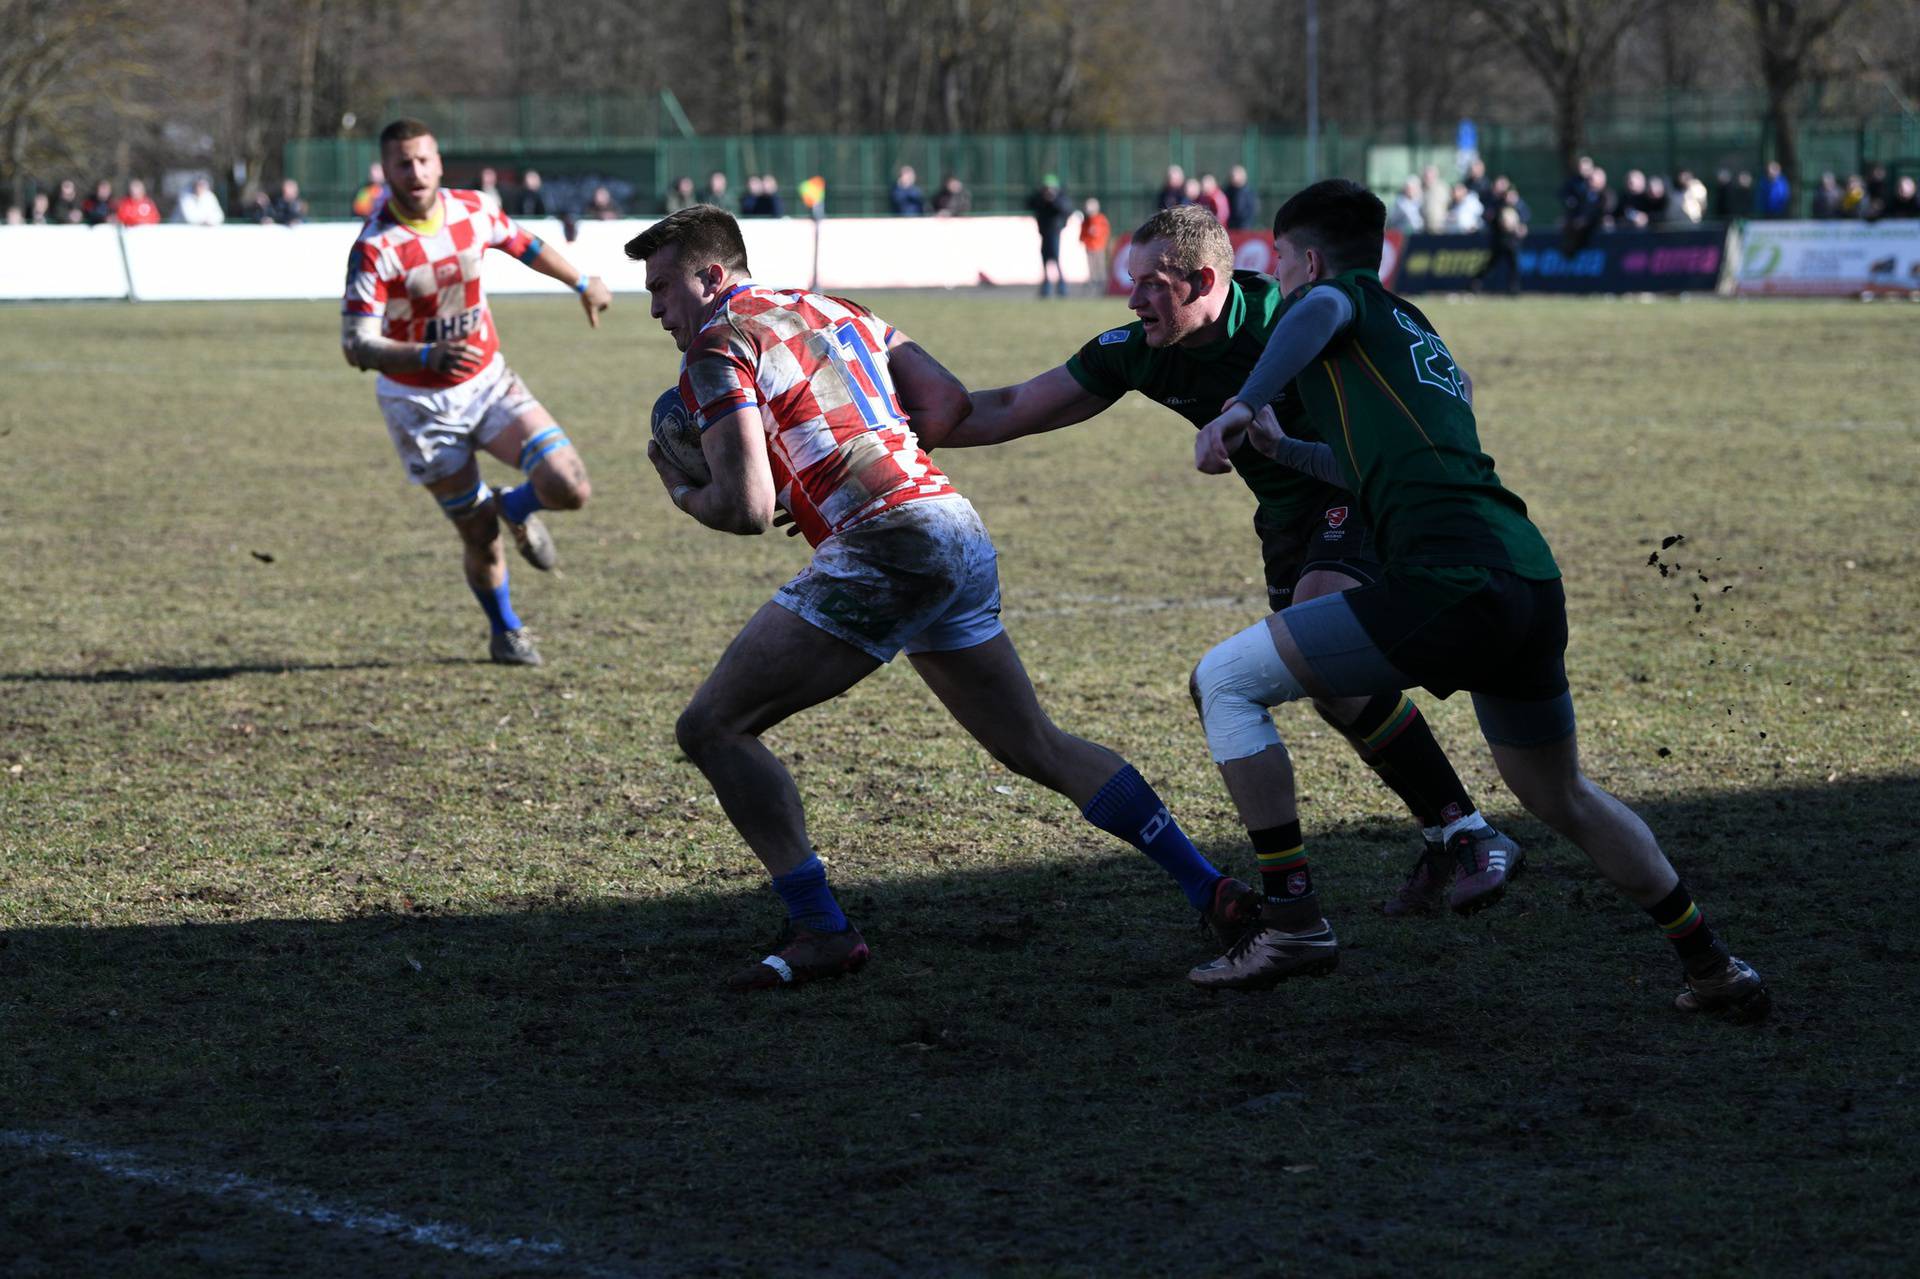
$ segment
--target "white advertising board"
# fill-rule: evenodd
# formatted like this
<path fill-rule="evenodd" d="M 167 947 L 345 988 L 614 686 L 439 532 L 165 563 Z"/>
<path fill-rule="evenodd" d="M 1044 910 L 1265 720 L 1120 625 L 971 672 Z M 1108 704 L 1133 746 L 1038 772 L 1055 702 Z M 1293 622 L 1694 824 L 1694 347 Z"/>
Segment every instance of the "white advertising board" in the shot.
<path fill-rule="evenodd" d="M 1920 220 L 1887 220 L 1869 224 L 1849 221 L 1749 221 L 1741 227 L 1741 254 L 1734 292 L 1744 296 L 1814 296 L 1920 292 Z"/>
<path fill-rule="evenodd" d="M 321 222 L 293 226 L 234 224 L 211 228 L 173 224 L 133 227 L 0 227 L 0 299 L 129 298 L 142 301 L 336 299 L 342 295 L 349 250 L 360 229 L 358 222 Z M 771 284 L 806 286 L 814 277 L 816 228 L 820 287 L 834 291 L 911 287 L 970 287 L 981 284 L 1034 285 L 1041 279 L 1038 232 L 1026 216 L 950 219 L 831 219 L 819 224 L 803 218 L 743 221 L 742 229 L 755 279 Z M 616 293 L 644 292 L 644 270 L 624 257 L 624 244 L 652 223 L 648 218 L 581 222 L 569 243 L 558 220 L 540 219 L 525 222 L 526 229 L 557 246 L 576 267 L 605 278 Z M 485 286 L 494 294 L 560 293 L 565 287 L 498 253 L 485 255 Z M 1062 266 L 1071 281 L 1086 280 L 1086 256 L 1071 233 L 1062 236 Z"/>
<path fill-rule="evenodd" d="M 128 295 L 128 279 L 117 226 L 0 226 L 0 300 L 124 298 Z"/>

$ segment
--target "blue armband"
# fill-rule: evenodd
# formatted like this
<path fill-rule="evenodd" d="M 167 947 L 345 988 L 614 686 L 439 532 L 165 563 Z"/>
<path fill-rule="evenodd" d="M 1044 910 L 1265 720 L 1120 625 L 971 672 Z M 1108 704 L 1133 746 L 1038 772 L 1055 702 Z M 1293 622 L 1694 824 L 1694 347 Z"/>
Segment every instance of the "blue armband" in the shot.
<path fill-rule="evenodd" d="M 432 349 L 432 344 L 427 344 L 422 347 L 420 353 L 420 363 L 423 368 L 429 368 Z"/>
<path fill-rule="evenodd" d="M 527 246 L 518 256 L 519 260 L 526 264 L 531 265 L 538 257 L 544 247 L 543 241 L 537 237 L 531 237 Z"/>
<path fill-rule="evenodd" d="M 575 291 L 584 296 L 588 291 L 590 286 L 591 276 L 587 274 L 583 274 L 573 287 Z"/>

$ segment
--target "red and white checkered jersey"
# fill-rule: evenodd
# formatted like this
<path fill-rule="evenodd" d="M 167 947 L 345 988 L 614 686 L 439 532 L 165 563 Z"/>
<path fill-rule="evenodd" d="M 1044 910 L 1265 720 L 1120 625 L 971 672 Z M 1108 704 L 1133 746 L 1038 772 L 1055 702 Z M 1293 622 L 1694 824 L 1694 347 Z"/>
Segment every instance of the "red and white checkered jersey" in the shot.
<path fill-rule="evenodd" d="M 957 490 L 920 447 L 894 390 L 886 350 L 895 330 L 856 302 L 808 292 L 747 284 L 736 286 L 710 317 L 685 353 L 679 389 L 701 430 L 742 408 L 760 408 L 778 500 L 812 546 L 886 510 L 917 500 L 954 496 Z"/>
<path fill-rule="evenodd" d="M 351 250 L 343 309 L 347 316 L 382 316 L 384 338 L 413 343 L 430 343 L 462 337 L 481 349 L 473 374 L 457 375 L 426 369 L 387 374 L 393 381 L 414 387 L 443 388 L 456 385 L 488 367 L 499 347 L 498 339 L 482 289 L 481 258 L 487 248 L 501 249 L 531 263 L 542 243 L 519 227 L 494 203 L 475 190 L 442 190 L 439 194 L 441 225 L 437 232 L 425 235 L 401 222 L 387 203 L 367 221 Z"/>

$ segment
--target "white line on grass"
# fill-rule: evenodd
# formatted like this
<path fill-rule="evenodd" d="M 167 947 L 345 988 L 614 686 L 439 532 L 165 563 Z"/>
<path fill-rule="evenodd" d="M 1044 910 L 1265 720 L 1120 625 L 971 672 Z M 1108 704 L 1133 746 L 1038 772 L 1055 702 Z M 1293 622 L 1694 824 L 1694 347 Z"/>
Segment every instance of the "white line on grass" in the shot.
<path fill-rule="evenodd" d="M 629 1273 L 581 1263 L 561 1243 L 516 1237 L 504 1239 L 490 1238 L 457 1226 L 431 1221 L 415 1221 L 347 1202 L 329 1203 L 310 1190 L 277 1184 L 241 1174 L 166 1165 L 135 1153 L 71 1140 L 54 1133 L 0 1130 L 0 1147 L 64 1156 L 107 1175 L 212 1197 L 236 1199 L 268 1210 L 351 1231 L 385 1236 L 475 1258 L 541 1266 L 559 1265 L 571 1274 L 609 1277 Z"/>

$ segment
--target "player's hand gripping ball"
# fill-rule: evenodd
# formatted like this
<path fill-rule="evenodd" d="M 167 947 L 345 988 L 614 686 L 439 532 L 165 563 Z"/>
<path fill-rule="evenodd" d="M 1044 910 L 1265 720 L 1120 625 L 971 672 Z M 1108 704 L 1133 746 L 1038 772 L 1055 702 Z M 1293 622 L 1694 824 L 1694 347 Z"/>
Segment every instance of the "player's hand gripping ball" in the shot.
<path fill-rule="evenodd" d="M 653 406 L 651 420 L 651 436 L 667 462 L 685 474 L 698 486 L 710 483 L 711 475 L 703 453 L 700 434 L 677 389 L 673 388 L 661 395 Z"/>

